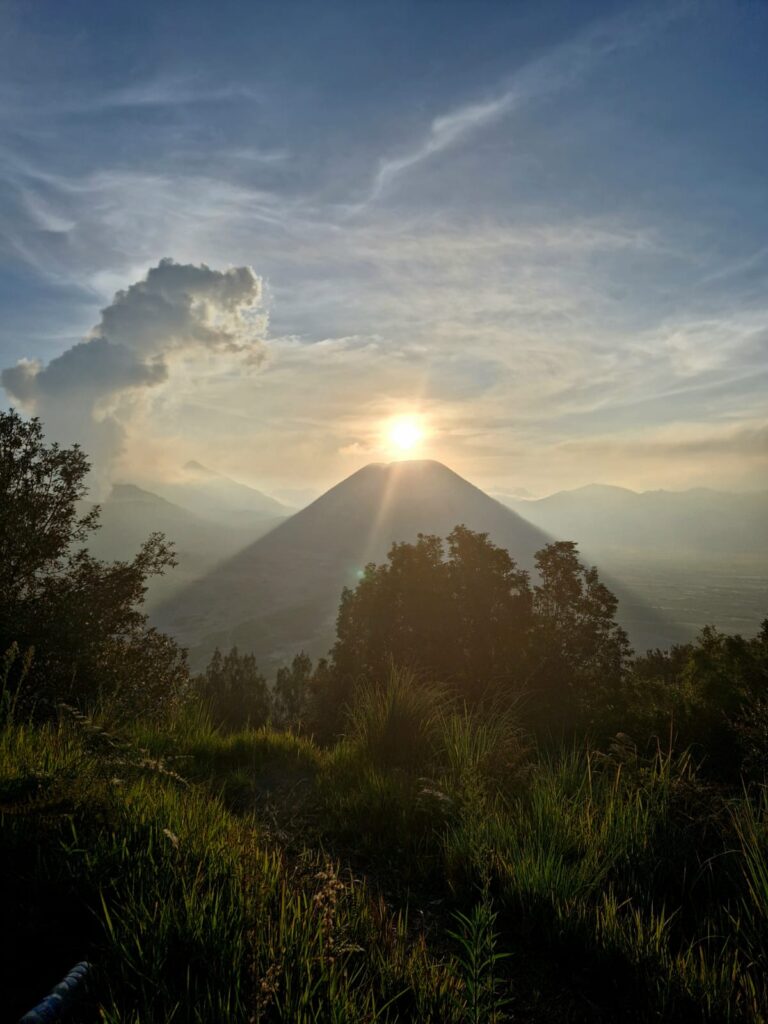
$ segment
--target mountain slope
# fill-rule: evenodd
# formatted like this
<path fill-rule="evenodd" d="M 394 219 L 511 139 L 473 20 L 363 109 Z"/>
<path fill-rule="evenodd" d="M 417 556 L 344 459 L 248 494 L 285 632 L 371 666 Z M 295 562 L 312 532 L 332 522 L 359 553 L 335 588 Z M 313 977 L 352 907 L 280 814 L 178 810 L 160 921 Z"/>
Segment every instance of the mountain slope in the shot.
<path fill-rule="evenodd" d="M 96 557 L 108 560 L 126 560 L 131 558 L 152 532 L 163 532 L 174 544 L 179 565 L 167 574 L 150 582 L 148 600 L 149 605 L 168 598 L 175 592 L 211 570 L 216 564 L 245 548 L 281 520 L 254 520 L 251 525 L 237 528 L 222 526 L 202 518 L 154 493 L 130 484 L 114 485 L 111 493 L 101 506 L 100 527 L 89 540 L 89 548 Z"/>
<path fill-rule="evenodd" d="M 257 519 L 276 520 L 290 515 L 293 510 L 266 494 L 252 487 L 238 482 L 207 468 L 199 463 L 192 461 L 185 464 L 183 479 L 173 483 L 153 485 L 159 494 L 196 515 L 209 519 L 222 525 L 240 527 L 252 526 Z"/>
<path fill-rule="evenodd" d="M 627 585 L 676 624 L 681 639 L 692 636 L 708 623 L 727 631 L 753 635 L 768 612 L 768 493 L 727 493 L 701 488 L 676 493 L 661 490 L 639 493 L 619 487 L 591 485 L 576 490 L 559 492 L 540 500 L 507 500 L 508 505 L 547 532 L 577 540 L 586 558 Z"/>
<path fill-rule="evenodd" d="M 201 661 L 215 645 L 228 646 L 235 643 L 255 652 L 263 665 L 278 663 L 302 647 L 312 653 L 324 653 L 330 645 L 341 589 L 356 584 L 359 572 L 368 561 L 383 561 L 393 541 L 414 541 L 419 532 L 447 535 L 458 523 L 489 534 L 494 542 L 508 549 L 519 564 L 531 570 L 534 553 L 552 538 L 438 462 L 417 461 L 370 465 L 363 468 L 157 610 L 155 618 L 158 625 L 192 648 L 193 660 Z M 660 624 L 652 613 L 626 593 L 622 605 L 623 619 L 640 643 L 651 633 L 661 643 Z"/>
<path fill-rule="evenodd" d="M 658 490 L 639 493 L 622 488 L 602 485 L 591 485 L 575 490 L 558 492 L 544 499 L 507 501 L 509 507 L 549 533 L 577 538 L 589 551 L 649 551 L 655 556 L 669 552 L 679 558 L 686 556 L 726 557 L 734 555 L 768 555 L 768 493 L 727 493 L 701 488 L 680 492 Z"/>

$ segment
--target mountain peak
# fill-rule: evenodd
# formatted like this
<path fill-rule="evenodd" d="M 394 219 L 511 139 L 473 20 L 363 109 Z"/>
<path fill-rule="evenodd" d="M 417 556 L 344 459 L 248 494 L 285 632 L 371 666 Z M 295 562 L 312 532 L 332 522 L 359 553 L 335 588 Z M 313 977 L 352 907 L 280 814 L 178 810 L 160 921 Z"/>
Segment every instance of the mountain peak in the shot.
<path fill-rule="evenodd" d="M 112 502 L 129 502 L 140 501 L 157 505 L 169 505 L 170 503 L 165 499 L 154 493 L 131 483 L 115 483 L 112 487 L 108 500 Z"/>
<path fill-rule="evenodd" d="M 183 468 L 184 470 L 194 472 L 203 475 L 213 477 L 219 476 L 219 474 L 205 466 L 196 460 L 190 460 L 184 464 Z"/>
<path fill-rule="evenodd" d="M 372 462 L 361 468 L 358 472 L 402 470 L 406 472 L 412 470 L 426 470 L 431 469 L 452 472 L 445 464 L 436 460 L 428 459 L 400 459 L 387 462 Z"/>

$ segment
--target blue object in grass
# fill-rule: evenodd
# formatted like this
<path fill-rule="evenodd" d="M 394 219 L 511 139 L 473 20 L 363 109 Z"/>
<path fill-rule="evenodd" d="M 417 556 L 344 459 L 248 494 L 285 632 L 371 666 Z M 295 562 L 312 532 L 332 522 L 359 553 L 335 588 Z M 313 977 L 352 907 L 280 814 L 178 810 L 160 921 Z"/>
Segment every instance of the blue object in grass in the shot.
<path fill-rule="evenodd" d="M 82 993 L 85 980 L 90 970 L 90 964 L 84 961 L 75 966 L 54 988 L 51 993 L 21 1018 L 19 1024 L 55 1024 Z"/>

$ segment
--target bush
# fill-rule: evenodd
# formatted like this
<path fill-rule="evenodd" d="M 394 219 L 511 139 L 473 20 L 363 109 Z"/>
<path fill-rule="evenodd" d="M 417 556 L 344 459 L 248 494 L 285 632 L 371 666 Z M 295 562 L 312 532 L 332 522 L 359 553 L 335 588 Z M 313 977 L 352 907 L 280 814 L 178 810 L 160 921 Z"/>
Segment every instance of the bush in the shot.
<path fill-rule="evenodd" d="M 400 768 L 413 769 L 424 765 L 432 758 L 442 710 L 446 707 L 446 692 L 439 687 L 424 682 L 408 670 L 391 668 L 384 685 L 367 684 L 359 689 L 349 709 L 348 733 L 365 758 L 377 768 Z"/>

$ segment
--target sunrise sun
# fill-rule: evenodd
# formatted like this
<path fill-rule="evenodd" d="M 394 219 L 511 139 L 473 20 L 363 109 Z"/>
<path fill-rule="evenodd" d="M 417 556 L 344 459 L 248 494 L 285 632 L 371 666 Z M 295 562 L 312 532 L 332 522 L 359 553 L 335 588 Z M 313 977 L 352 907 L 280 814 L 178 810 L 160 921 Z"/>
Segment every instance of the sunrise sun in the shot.
<path fill-rule="evenodd" d="M 419 418 L 414 416 L 399 416 L 390 421 L 386 429 L 386 436 L 388 444 L 394 453 L 400 454 L 411 451 L 418 447 L 425 437 L 424 428 Z"/>

